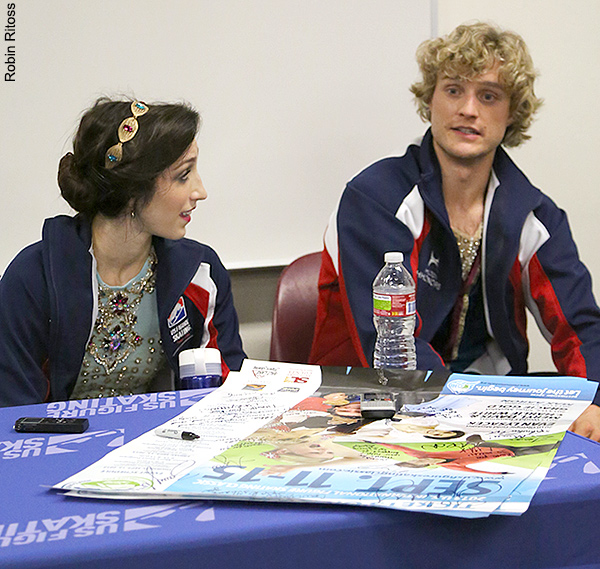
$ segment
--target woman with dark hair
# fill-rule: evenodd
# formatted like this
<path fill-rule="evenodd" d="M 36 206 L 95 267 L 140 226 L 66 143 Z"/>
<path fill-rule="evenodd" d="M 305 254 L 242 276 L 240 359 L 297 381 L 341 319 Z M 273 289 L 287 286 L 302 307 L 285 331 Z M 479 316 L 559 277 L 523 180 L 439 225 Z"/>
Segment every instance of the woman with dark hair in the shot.
<path fill-rule="evenodd" d="M 195 139 L 200 123 L 198 112 L 184 104 L 146 104 L 139 101 L 115 101 L 101 98 L 83 116 L 73 142 L 73 151 L 60 160 L 58 180 L 62 196 L 77 213 L 74 217 L 62 215 L 45 220 L 41 241 L 24 249 L 9 266 L 0 283 L 0 407 L 49 401 L 134 394 L 172 387 L 172 372 L 178 376 L 177 356 L 183 349 L 214 346 L 221 351 L 224 378 L 230 369 L 238 370 L 244 357 L 228 274 L 212 248 L 183 237 L 197 202 L 208 197 L 196 168 L 198 149 Z"/>

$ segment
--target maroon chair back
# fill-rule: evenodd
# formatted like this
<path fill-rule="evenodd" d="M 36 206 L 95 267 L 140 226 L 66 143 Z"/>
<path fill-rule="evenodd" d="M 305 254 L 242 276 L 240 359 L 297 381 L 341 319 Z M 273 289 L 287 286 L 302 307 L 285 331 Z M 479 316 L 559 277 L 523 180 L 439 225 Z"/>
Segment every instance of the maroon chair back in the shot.
<path fill-rule="evenodd" d="M 272 320 L 272 331 L 270 349 L 270 360 L 274 361 L 298 363 L 308 363 L 313 336 L 317 310 L 318 290 L 318 280 L 321 258 L 321 253 L 310 253 L 295 260 L 283 270 L 278 280 Z"/>

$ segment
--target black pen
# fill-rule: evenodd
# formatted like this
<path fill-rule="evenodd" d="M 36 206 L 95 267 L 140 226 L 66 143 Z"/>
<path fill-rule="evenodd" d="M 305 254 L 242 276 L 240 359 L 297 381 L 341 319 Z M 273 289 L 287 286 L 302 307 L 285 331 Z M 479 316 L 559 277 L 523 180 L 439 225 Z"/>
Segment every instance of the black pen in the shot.
<path fill-rule="evenodd" d="M 181 429 L 159 427 L 155 429 L 155 434 L 162 437 L 169 438 L 184 440 L 194 440 L 200 438 L 200 436 L 194 433 L 189 431 L 185 431 Z"/>

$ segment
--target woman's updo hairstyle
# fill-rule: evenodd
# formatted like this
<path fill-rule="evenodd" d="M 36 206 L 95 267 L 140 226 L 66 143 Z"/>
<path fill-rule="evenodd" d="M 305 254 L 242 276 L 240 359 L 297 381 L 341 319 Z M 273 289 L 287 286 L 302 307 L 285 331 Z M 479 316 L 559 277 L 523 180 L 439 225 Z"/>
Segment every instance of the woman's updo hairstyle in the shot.
<path fill-rule="evenodd" d="M 92 218 L 98 213 L 110 218 L 131 212 L 135 212 L 149 202 L 154 194 L 156 181 L 160 174 L 175 163 L 184 153 L 196 137 L 200 122 L 199 114 L 187 104 L 148 103 L 149 110 L 143 115 L 138 117 L 139 128 L 134 137 L 122 145 L 122 160 L 108 168 L 104 164 L 108 149 L 119 142 L 117 131 L 122 121 L 131 116 L 131 101 L 115 101 L 102 97 L 84 114 L 73 140 L 73 153 L 66 154 L 59 163 L 58 182 L 63 197 L 73 209 Z"/>

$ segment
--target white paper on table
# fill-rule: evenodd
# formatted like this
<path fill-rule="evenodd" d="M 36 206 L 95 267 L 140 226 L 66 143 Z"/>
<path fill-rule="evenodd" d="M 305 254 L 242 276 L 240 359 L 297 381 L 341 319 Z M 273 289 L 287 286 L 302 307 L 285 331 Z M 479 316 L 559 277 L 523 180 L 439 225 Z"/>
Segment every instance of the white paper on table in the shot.
<path fill-rule="evenodd" d="M 321 383 L 321 370 L 319 366 L 245 360 L 240 372 L 231 372 L 223 385 L 173 419 L 160 426 L 193 432 L 201 437 L 192 441 L 158 437 L 153 429 L 112 452 L 80 472 L 55 485 L 53 489 L 82 491 L 81 495 L 92 497 L 95 492 L 106 498 L 106 493 L 139 493 L 158 494 L 197 465 L 204 463 L 233 445 L 310 395 L 318 389 Z"/>

